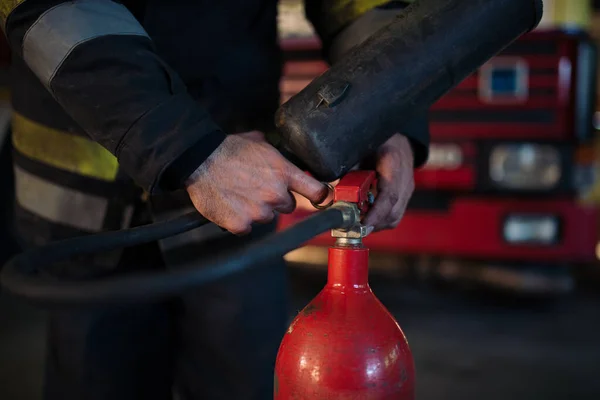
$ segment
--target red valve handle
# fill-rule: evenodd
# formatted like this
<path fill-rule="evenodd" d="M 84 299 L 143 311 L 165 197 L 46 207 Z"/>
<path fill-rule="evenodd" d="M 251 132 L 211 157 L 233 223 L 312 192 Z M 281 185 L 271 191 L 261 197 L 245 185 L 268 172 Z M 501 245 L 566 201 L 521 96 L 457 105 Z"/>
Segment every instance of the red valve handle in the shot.
<path fill-rule="evenodd" d="M 366 214 L 372 205 L 376 195 L 377 181 L 375 171 L 363 170 L 355 170 L 347 173 L 339 182 L 335 188 L 334 193 L 334 202 L 345 202 L 356 203 L 362 215 Z"/>

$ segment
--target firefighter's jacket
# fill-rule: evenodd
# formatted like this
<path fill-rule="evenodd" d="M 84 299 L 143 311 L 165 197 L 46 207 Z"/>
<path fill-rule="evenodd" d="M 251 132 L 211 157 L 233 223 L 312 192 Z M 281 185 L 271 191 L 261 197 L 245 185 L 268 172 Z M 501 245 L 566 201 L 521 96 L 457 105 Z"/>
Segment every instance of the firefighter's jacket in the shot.
<path fill-rule="evenodd" d="M 273 115 L 278 106 L 282 59 L 277 36 L 277 0 L 145 0 L 120 2 L 104 0 L 1 0 L 0 21 L 10 44 L 13 58 L 11 87 L 14 116 L 12 131 L 15 154 L 16 196 L 20 230 L 33 245 L 74 235 L 129 226 L 133 204 L 139 195 L 137 187 L 152 195 L 181 189 L 187 176 L 222 142 L 226 134 L 256 129 L 270 132 L 273 128 Z M 369 10 L 402 8 L 406 3 L 377 0 L 305 0 L 307 15 L 328 50 L 336 42 L 336 38 Z M 403 132 L 412 139 L 418 165 L 425 160 L 429 134 L 422 125 L 413 132 Z"/>

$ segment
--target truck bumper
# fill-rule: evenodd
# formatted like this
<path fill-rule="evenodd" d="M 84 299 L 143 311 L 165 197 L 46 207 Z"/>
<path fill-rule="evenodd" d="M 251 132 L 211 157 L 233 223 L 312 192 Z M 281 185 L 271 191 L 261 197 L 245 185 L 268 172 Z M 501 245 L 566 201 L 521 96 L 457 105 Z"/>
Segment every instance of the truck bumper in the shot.
<path fill-rule="evenodd" d="M 583 205 L 571 200 L 526 200 L 514 198 L 490 199 L 491 198 L 459 197 L 452 202 L 448 209 L 431 211 L 418 210 L 408 210 L 400 224 L 396 229 L 373 234 L 365 239 L 365 244 L 373 250 L 406 254 L 422 254 L 455 257 L 498 262 L 512 262 L 557 264 L 572 263 L 588 263 L 596 261 L 596 249 L 598 242 L 598 211 L 596 207 Z M 525 216 L 550 216 L 559 220 L 559 229 L 556 241 L 550 245 L 510 243 L 505 237 L 505 225 L 507 218 L 514 215 Z M 282 215 L 279 221 L 279 227 L 284 228 L 297 222 L 308 215 L 308 211 L 297 211 L 290 215 Z M 334 243 L 329 234 L 325 233 L 311 241 L 310 245 L 325 246 Z"/>

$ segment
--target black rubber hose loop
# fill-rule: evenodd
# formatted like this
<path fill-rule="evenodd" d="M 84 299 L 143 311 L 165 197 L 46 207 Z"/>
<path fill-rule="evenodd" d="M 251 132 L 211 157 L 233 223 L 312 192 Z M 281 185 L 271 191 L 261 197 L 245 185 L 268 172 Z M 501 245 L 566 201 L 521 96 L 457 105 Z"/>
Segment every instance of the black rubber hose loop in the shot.
<path fill-rule="evenodd" d="M 196 212 L 168 221 L 121 231 L 102 233 L 60 241 L 17 255 L 7 263 L 0 276 L 0 283 L 6 292 L 45 308 L 72 308 L 157 300 L 210 283 L 269 261 L 275 257 L 282 256 L 317 235 L 344 224 L 343 214 L 339 209 L 331 208 L 308 218 L 283 231 L 275 233 L 232 252 L 217 254 L 199 262 L 195 267 L 186 269 L 150 272 L 82 281 L 59 281 L 47 279 L 38 274 L 39 268 L 67 259 L 76 255 L 116 249 L 169 237 L 204 225 L 207 221 Z"/>

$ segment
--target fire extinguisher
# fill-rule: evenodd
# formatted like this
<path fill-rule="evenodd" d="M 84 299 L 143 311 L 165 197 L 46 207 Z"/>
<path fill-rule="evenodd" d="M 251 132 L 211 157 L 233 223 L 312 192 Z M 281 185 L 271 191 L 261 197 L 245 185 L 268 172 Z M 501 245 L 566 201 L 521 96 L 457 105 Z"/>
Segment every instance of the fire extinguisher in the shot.
<path fill-rule="evenodd" d="M 400 400 L 414 400 L 415 372 L 414 361 L 405 336 L 394 318 L 372 292 L 368 282 L 368 259 L 369 251 L 363 244 L 362 239 L 369 234 L 366 227 L 358 223 L 349 228 L 332 230 L 332 236 L 336 237 L 335 245 L 329 249 L 328 278 L 326 286 L 294 319 L 283 338 L 276 361 L 274 381 L 274 400 L 341 399 Z M 375 173 L 371 171 L 353 171 L 343 177 L 335 189 L 334 201 L 337 206 L 344 204 L 360 215 L 366 213 L 374 196 L 376 186 Z"/>

